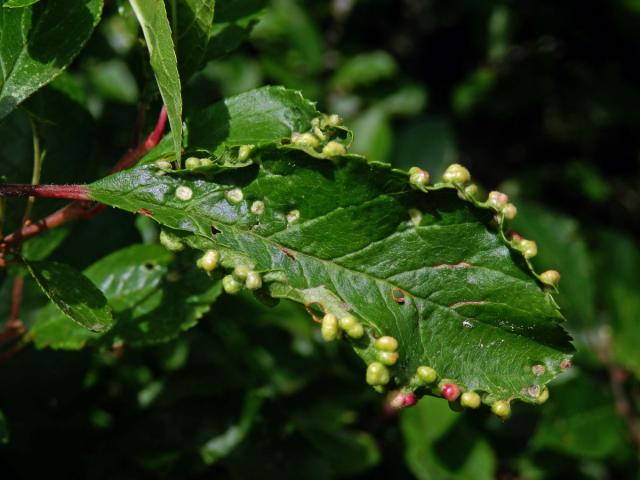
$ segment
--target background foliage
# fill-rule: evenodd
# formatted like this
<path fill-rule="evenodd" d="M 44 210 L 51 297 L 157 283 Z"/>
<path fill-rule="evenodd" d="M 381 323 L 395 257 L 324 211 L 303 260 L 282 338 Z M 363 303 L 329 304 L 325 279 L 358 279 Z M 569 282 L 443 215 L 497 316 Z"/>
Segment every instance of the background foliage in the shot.
<path fill-rule="evenodd" d="M 197 327 L 164 344 L 123 350 L 66 352 L 48 349 L 46 322 L 35 345 L 28 345 L 0 367 L 0 438 L 11 438 L 0 450 L 2 478 L 35 478 L 51 472 L 72 478 L 272 478 L 521 478 L 638 478 L 640 383 L 639 322 L 640 254 L 637 246 L 640 224 L 637 58 L 640 51 L 640 4 L 633 0 L 562 2 L 337 0 L 325 2 L 286 0 L 218 1 L 207 52 L 196 52 L 181 64 L 179 39 L 177 69 L 182 75 L 182 109 L 185 115 L 220 99 L 267 83 L 299 89 L 324 111 L 339 113 L 355 133 L 354 151 L 402 167 L 421 165 L 437 176 L 454 160 L 466 164 L 484 187 L 500 186 L 520 208 L 513 228 L 538 242 L 537 269 L 557 268 L 562 274 L 559 301 L 578 350 L 574 368 L 551 385 L 551 398 L 543 408 L 515 404 L 513 418 L 504 424 L 485 410 L 454 414 L 443 400 L 427 398 L 396 416 L 385 413 L 380 396 L 362 381 L 362 363 L 346 345 L 324 344 L 304 310 L 290 303 L 267 309 L 247 295 L 240 299 L 222 296 L 208 309 L 219 290 L 196 291 L 197 277 L 184 290 L 168 284 L 136 314 L 161 311 L 184 319 L 186 327 L 204 315 Z M 46 154 L 42 182 L 88 182 L 101 177 L 132 144 L 132 130 L 141 108 L 148 111 L 144 132 L 150 129 L 161 103 L 148 58 L 134 13 L 128 3 L 107 2 L 97 24 L 95 1 L 67 16 L 79 26 L 69 46 L 78 46 L 88 24 L 98 26 L 68 69 L 0 122 L 0 173 L 13 183 L 31 181 L 32 138 L 30 120 L 34 118 Z M 59 229 L 26 244 L 24 255 L 35 263 L 45 257 L 73 265 L 99 284 L 109 276 L 99 265 L 109 253 L 128 247 L 108 267 L 130 268 L 144 286 L 160 282 L 169 269 L 181 269 L 191 279 L 194 258 L 180 256 L 172 266 L 166 251 L 155 246 L 159 232 L 150 220 L 110 209 L 94 219 Z M 56 315 L 34 282 L 26 281 L 22 317 L 27 324 Z M 13 271 L 0 270 L 0 323 L 7 319 Z M 30 51 L 34 58 L 51 59 L 50 42 L 36 37 Z M 16 201 L 8 212 L 6 231 L 18 223 L 23 210 Z M 73 56 L 61 51 L 47 68 L 66 68 Z M 53 201 L 37 201 L 34 218 L 60 205 Z M 49 0 L 36 8 L 63 7 L 64 0 Z M 123 311 L 132 300 L 111 292 Z M 12 100 L 0 93 L 0 116 Z M 10 91 L 12 77 L 3 71 L 4 92 Z M 87 341 L 68 335 L 69 343 Z M 197 72 L 187 83 L 184 72 Z"/>

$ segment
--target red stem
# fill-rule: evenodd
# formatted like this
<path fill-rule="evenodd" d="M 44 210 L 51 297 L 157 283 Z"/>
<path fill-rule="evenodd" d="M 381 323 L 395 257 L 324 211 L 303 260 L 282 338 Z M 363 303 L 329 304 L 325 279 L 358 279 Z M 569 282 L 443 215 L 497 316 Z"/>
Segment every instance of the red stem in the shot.
<path fill-rule="evenodd" d="M 6 236 L 0 244 L 0 266 L 6 263 L 2 257 L 3 243 L 5 248 L 10 245 L 17 244 L 32 237 L 36 236 L 44 231 L 61 226 L 79 218 L 92 218 L 104 209 L 104 205 L 96 205 L 91 202 L 86 187 L 80 186 L 61 186 L 68 189 L 65 195 L 60 195 L 58 198 L 76 198 L 77 200 L 58 210 L 41 220 L 25 225 L 19 230 Z M 111 170 L 111 174 L 126 169 L 133 165 L 144 155 L 159 143 L 166 127 L 167 119 L 166 107 L 162 106 L 155 128 L 149 136 L 134 149 L 127 152 L 116 164 Z M 76 192 L 79 196 L 71 197 L 69 195 L 72 188 L 81 189 Z M 45 188 L 55 187 L 60 188 L 60 186 L 41 186 Z M 37 195 L 29 191 L 26 196 Z M 2 194 L 2 185 L 0 185 L 0 197 Z"/>
<path fill-rule="evenodd" d="M 61 198 L 75 200 L 91 200 L 87 187 L 76 185 L 43 185 L 21 184 L 0 184 L 0 197 L 30 197 L 28 196 L 47 198 Z"/>

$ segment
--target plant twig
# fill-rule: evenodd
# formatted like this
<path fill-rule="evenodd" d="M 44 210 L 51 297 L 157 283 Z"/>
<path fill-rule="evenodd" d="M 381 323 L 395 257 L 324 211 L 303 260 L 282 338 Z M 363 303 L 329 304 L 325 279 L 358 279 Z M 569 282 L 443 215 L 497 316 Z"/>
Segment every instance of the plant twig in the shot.
<path fill-rule="evenodd" d="M 0 244 L 0 266 L 7 262 L 2 259 L 3 251 L 10 247 L 14 247 L 18 244 L 47 230 L 58 227 L 80 218 L 91 218 L 99 213 L 105 206 L 91 203 L 86 187 L 74 185 L 62 186 L 30 186 L 0 185 L 0 197 L 4 189 L 5 194 L 14 193 L 10 196 L 25 196 L 30 195 L 45 196 L 51 198 L 74 198 L 78 199 L 44 218 L 35 222 L 24 225 L 21 229 L 6 236 Z M 127 152 L 116 164 L 111 170 L 111 174 L 120 171 L 133 165 L 150 150 L 158 144 L 162 137 L 167 124 L 167 114 L 166 109 L 163 105 L 155 127 L 149 136 L 134 149 Z"/>

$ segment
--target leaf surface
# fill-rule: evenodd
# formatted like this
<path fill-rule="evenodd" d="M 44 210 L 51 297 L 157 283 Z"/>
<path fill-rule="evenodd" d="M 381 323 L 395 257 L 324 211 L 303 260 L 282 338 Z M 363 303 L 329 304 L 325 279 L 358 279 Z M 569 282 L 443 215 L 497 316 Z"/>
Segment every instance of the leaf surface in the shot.
<path fill-rule="evenodd" d="M 69 265 L 45 261 L 38 262 L 28 262 L 27 266 L 31 274 L 47 296 L 63 314 L 84 328 L 94 332 L 103 332 L 111 328 L 113 321 L 112 313 L 103 294 L 89 279 Z"/>
<path fill-rule="evenodd" d="M 0 120 L 30 95 L 51 81 L 65 69 L 79 52 L 92 33 L 100 18 L 102 9 L 102 0 L 48 0 L 41 5 L 27 6 L 20 8 L 0 8 Z"/>
<path fill-rule="evenodd" d="M 460 193 L 452 184 L 441 183 L 420 192 L 410 188 L 406 173 L 350 155 L 328 160 L 317 150 L 276 142 L 253 151 L 251 165 L 230 170 L 189 173 L 163 174 L 154 165 L 147 165 L 105 178 L 89 186 L 95 200 L 130 211 L 146 210 L 159 223 L 184 232 L 192 246 L 202 249 L 215 248 L 221 250 L 224 269 L 246 264 L 265 276 L 265 294 L 293 300 L 340 317 L 353 314 L 364 324 L 366 336 L 350 342 L 368 364 L 379 359 L 373 344 L 376 337 L 389 334 L 399 341 L 399 361 L 390 368 L 393 385 L 425 393 L 437 393 L 437 386 L 419 390 L 414 374 L 420 364 L 435 367 L 440 377 L 482 393 L 486 402 L 517 398 L 533 403 L 540 387 L 560 372 L 560 363 L 574 351 L 560 322 L 562 318 L 550 293 L 544 290 L 521 253 L 513 248 L 502 232 L 502 226 L 491 226 L 495 211 Z M 300 131 L 308 122 L 309 107 L 299 96 L 298 117 L 258 104 L 246 103 L 238 118 L 208 117 L 198 145 L 225 162 L 223 135 L 216 134 L 215 118 L 224 132 L 224 125 L 241 125 L 246 132 L 257 130 L 278 138 L 289 130 Z M 264 202 L 264 212 L 251 211 L 255 202 Z M 178 189 L 190 191 L 189 199 L 175 195 Z M 207 142 L 203 132 L 208 130 L 215 140 Z M 238 99 L 229 99 L 224 105 L 233 105 Z M 338 133 L 328 130 L 327 137 Z"/>

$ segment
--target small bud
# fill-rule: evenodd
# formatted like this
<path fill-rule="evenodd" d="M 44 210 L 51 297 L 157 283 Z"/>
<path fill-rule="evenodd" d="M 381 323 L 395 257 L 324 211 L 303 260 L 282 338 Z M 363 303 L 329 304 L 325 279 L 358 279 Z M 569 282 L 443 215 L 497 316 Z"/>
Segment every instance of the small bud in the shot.
<path fill-rule="evenodd" d="M 319 141 L 317 137 L 311 133 L 294 133 L 291 137 L 291 141 L 293 144 L 305 147 L 315 148 L 319 146 Z"/>
<path fill-rule="evenodd" d="M 459 387 L 455 384 L 448 383 L 441 386 L 441 393 L 443 397 L 450 402 L 455 401 L 460 395 L 460 391 Z"/>
<path fill-rule="evenodd" d="M 188 201 L 192 198 L 193 194 L 193 192 L 191 188 L 184 186 L 179 186 L 176 190 L 175 195 L 177 199 L 184 201 Z"/>
<path fill-rule="evenodd" d="M 507 195 L 501 192 L 497 191 L 493 191 L 488 194 L 487 204 L 493 208 L 498 211 L 502 211 L 507 204 L 509 199 Z"/>
<path fill-rule="evenodd" d="M 473 184 L 471 184 L 464 188 L 465 193 L 470 196 L 473 197 L 478 193 L 478 189 L 477 185 Z"/>
<path fill-rule="evenodd" d="M 295 209 L 291 211 L 286 215 L 287 222 L 290 224 L 294 223 L 298 221 L 300 217 L 300 211 L 296 209 Z"/>
<path fill-rule="evenodd" d="M 254 149 L 254 145 L 243 145 L 239 147 L 238 154 L 238 160 L 242 162 L 248 159 L 252 150 Z"/>
<path fill-rule="evenodd" d="M 263 214 L 265 210 L 265 206 L 264 202 L 258 200 L 253 202 L 250 208 L 251 212 L 256 215 L 261 215 Z"/>
<path fill-rule="evenodd" d="M 244 196 L 242 190 L 239 188 L 235 188 L 230 190 L 226 193 L 226 197 L 229 202 L 234 203 L 239 203 L 243 200 Z"/>
<path fill-rule="evenodd" d="M 541 404 L 545 403 L 549 398 L 549 390 L 545 385 L 541 390 L 539 394 L 536 399 L 536 403 Z"/>
<path fill-rule="evenodd" d="M 418 366 L 416 373 L 418 378 L 422 383 L 426 384 L 430 384 L 436 381 L 437 377 L 437 372 L 433 368 L 426 366 Z"/>
<path fill-rule="evenodd" d="M 411 221 L 414 226 L 419 226 L 421 222 L 423 217 L 422 212 L 418 209 L 414 208 L 410 208 L 408 211 Z"/>
<path fill-rule="evenodd" d="M 516 217 L 517 213 L 517 208 L 512 203 L 508 203 L 503 209 L 502 212 L 504 216 L 507 220 L 512 220 Z"/>
<path fill-rule="evenodd" d="M 213 271 L 217 266 L 220 259 L 220 253 L 215 250 L 207 250 L 201 258 L 197 261 L 197 265 L 201 268 L 207 272 Z"/>
<path fill-rule="evenodd" d="M 231 275 L 226 275 L 222 280 L 223 289 L 224 289 L 226 293 L 231 294 L 235 294 L 239 293 L 242 289 L 242 284 L 238 281 Z"/>
<path fill-rule="evenodd" d="M 166 248 L 171 251 L 175 252 L 184 250 L 185 246 L 179 237 L 165 230 L 161 230 L 159 237 L 160 243 Z"/>
<path fill-rule="evenodd" d="M 239 265 L 237 266 L 236 266 L 233 272 L 233 276 L 240 281 L 243 281 L 247 279 L 247 277 L 251 270 L 249 266 L 245 265 Z"/>
<path fill-rule="evenodd" d="M 378 362 L 373 362 L 368 366 L 366 374 L 366 380 L 368 384 L 373 386 L 378 385 L 384 385 L 390 382 L 390 375 L 388 369 L 382 363 Z"/>
<path fill-rule="evenodd" d="M 525 239 L 521 239 L 519 243 L 519 248 L 526 259 L 532 258 L 537 255 L 537 245 L 535 241 Z"/>
<path fill-rule="evenodd" d="M 416 188 L 423 188 L 428 184 L 430 177 L 429 173 L 425 170 L 421 169 L 418 167 L 411 167 L 409 171 L 409 181 L 412 186 Z"/>
<path fill-rule="evenodd" d="M 172 169 L 172 165 L 169 161 L 161 159 L 160 160 L 156 160 L 154 163 L 157 168 L 164 170 L 170 170 Z"/>
<path fill-rule="evenodd" d="M 341 318 L 339 321 L 340 327 L 345 331 L 350 329 L 354 327 L 355 325 L 359 324 L 359 321 L 352 315 L 345 315 L 347 316 Z"/>
<path fill-rule="evenodd" d="M 364 328 L 361 323 L 357 323 L 357 324 L 346 330 L 347 335 L 352 338 L 356 339 L 361 338 L 364 334 Z"/>
<path fill-rule="evenodd" d="M 475 392 L 470 391 L 462 393 L 460 398 L 460 402 L 462 406 L 470 408 L 475 409 L 479 407 L 481 403 L 481 398 L 479 394 Z"/>
<path fill-rule="evenodd" d="M 395 352 L 398 348 L 398 344 L 397 340 L 393 337 L 389 336 L 384 336 L 379 338 L 375 342 L 375 348 L 379 350 L 389 352 Z"/>
<path fill-rule="evenodd" d="M 321 335 L 325 341 L 332 341 L 336 340 L 339 334 L 339 329 L 337 320 L 335 316 L 330 313 L 326 313 L 322 320 L 321 327 Z"/>
<path fill-rule="evenodd" d="M 459 184 L 465 184 L 469 182 L 471 178 L 470 172 L 464 167 L 458 164 L 453 164 L 448 167 L 444 173 L 443 178 L 444 181 Z"/>
<path fill-rule="evenodd" d="M 556 286 L 559 284 L 561 276 L 559 272 L 555 270 L 548 270 L 540 274 L 540 280 L 547 285 Z"/>
<path fill-rule="evenodd" d="M 215 163 L 209 158 L 203 158 L 201 159 L 200 160 L 200 167 L 209 167 L 213 165 Z"/>
<path fill-rule="evenodd" d="M 492 412 L 496 415 L 502 418 L 508 418 L 511 413 L 511 409 L 510 405 L 508 401 L 500 400 L 502 401 L 495 401 L 491 407 Z"/>
<path fill-rule="evenodd" d="M 377 356 L 381 363 L 382 363 L 389 366 L 393 365 L 397 362 L 398 358 L 399 357 L 398 352 L 389 352 L 381 351 L 380 353 L 379 351 Z"/>
<path fill-rule="evenodd" d="M 190 157 L 185 160 L 185 165 L 186 169 L 190 169 L 191 170 L 197 168 L 201 166 L 201 161 L 199 158 L 195 157 Z"/>
<path fill-rule="evenodd" d="M 340 156 L 346 154 L 346 149 L 344 145 L 336 141 L 330 141 L 323 147 L 322 151 L 323 155 L 330 157 Z"/>
<path fill-rule="evenodd" d="M 262 278 L 260 274 L 253 271 L 249 271 L 246 277 L 245 285 L 248 289 L 252 290 L 256 290 L 262 287 Z"/>
<path fill-rule="evenodd" d="M 415 405 L 417 403 L 417 399 L 416 395 L 412 392 L 403 392 L 398 390 L 390 391 L 387 396 L 385 404 L 385 409 L 389 411 L 387 412 L 392 414 L 401 409 Z"/>

